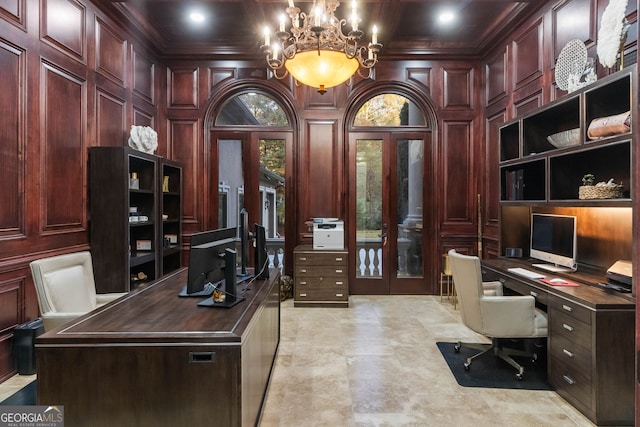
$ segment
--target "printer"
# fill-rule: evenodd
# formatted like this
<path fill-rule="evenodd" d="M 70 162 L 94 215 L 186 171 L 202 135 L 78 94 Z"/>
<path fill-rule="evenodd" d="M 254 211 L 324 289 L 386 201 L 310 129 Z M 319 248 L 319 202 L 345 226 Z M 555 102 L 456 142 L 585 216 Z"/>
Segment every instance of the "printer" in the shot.
<path fill-rule="evenodd" d="M 313 218 L 313 249 L 344 249 L 344 222 L 336 218 Z"/>
<path fill-rule="evenodd" d="M 606 283 L 605 287 L 611 289 L 621 292 L 632 292 L 632 262 L 621 260 L 615 262 L 606 272 L 607 283 Z"/>

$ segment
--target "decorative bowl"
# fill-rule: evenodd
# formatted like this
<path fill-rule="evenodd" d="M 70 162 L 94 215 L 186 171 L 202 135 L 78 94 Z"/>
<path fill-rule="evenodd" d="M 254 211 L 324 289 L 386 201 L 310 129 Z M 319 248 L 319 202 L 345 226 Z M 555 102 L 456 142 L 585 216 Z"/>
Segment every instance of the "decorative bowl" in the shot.
<path fill-rule="evenodd" d="M 547 136 L 547 140 L 554 146 L 557 148 L 564 148 L 579 145 L 581 141 L 580 128 L 560 132 Z"/>

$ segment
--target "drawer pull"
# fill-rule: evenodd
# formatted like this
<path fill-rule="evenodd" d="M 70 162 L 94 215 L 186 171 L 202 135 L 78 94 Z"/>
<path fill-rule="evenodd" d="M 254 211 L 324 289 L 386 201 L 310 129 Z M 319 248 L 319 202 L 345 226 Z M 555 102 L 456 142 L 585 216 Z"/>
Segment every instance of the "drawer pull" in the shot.
<path fill-rule="evenodd" d="M 538 293 L 533 291 L 530 291 L 530 295 L 536 298 L 538 297 Z"/>
<path fill-rule="evenodd" d="M 570 332 L 572 332 L 574 328 L 572 326 L 568 325 L 565 323 L 562 324 L 563 328 Z"/>
<path fill-rule="evenodd" d="M 336 297 L 343 297 L 343 294 L 342 293 L 338 293 L 337 295 L 336 293 Z"/>
<path fill-rule="evenodd" d="M 302 281 L 301 280 L 300 285 L 307 285 L 307 282 L 306 281 Z"/>
<path fill-rule="evenodd" d="M 568 306 L 564 304 L 562 306 L 563 310 L 570 312 L 574 311 L 573 310 L 572 307 Z"/>
<path fill-rule="evenodd" d="M 575 382 L 572 378 L 567 375 L 563 375 L 563 380 L 569 384 L 571 385 L 575 384 Z"/>
<path fill-rule="evenodd" d="M 341 269 L 336 269 L 336 271 L 335 269 L 336 273 L 341 273 L 344 271 Z"/>
<path fill-rule="evenodd" d="M 567 356 L 571 358 L 575 357 L 573 356 L 575 355 L 571 352 L 565 349 L 563 349 L 563 353 Z"/>
<path fill-rule="evenodd" d="M 341 261 L 344 259 L 341 257 L 336 257 L 336 261 Z"/>
<path fill-rule="evenodd" d="M 299 257 L 299 260 L 301 261 L 305 261 L 308 259 L 305 257 Z"/>
<path fill-rule="evenodd" d="M 300 293 L 299 296 L 301 297 L 305 297 L 308 295 L 305 293 Z"/>
<path fill-rule="evenodd" d="M 301 274 L 302 273 L 306 273 L 308 271 L 305 269 L 300 269 Z"/>

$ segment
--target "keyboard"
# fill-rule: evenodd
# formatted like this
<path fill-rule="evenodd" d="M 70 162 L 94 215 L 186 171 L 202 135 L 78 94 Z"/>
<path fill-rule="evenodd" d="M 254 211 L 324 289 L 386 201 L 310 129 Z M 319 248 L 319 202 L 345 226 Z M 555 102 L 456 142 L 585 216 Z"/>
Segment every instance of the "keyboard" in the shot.
<path fill-rule="evenodd" d="M 531 279 L 538 279 L 545 278 L 546 276 L 542 274 L 529 270 L 522 268 L 508 268 L 508 272 L 509 271 L 518 275 Z"/>

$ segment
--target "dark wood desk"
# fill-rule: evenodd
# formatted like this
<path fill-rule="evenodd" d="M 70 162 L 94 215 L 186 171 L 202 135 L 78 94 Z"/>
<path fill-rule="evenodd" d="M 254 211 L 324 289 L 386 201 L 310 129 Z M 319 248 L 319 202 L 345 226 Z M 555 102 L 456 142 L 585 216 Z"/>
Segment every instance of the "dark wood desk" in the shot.
<path fill-rule="evenodd" d="M 536 269 L 529 262 L 511 259 L 482 260 L 483 280 L 499 280 L 506 287 L 520 294 L 533 295 L 538 305 L 547 311 L 549 324 L 548 343 L 548 370 L 549 380 L 559 394 L 598 425 L 633 425 L 635 397 L 634 372 L 635 302 L 630 297 L 594 285 L 604 280 L 604 274 L 578 272 L 569 274 L 551 273 Z M 513 266 L 539 272 L 550 277 L 562 277 L 581 284 L 577 287 L 554 286 L 518 275 L 509 271 Z"/>
<path fill-rule="evenodd" d="M 199 298 L 180 298 L 176 295 L 186 280 L 187 270 L 182 269 L 58 329 L 41 335 L 36 341 L 37 385 L 37 401 L 39 405 L 64 405 L 66 426 L 251 426 L 257 424 L 280 338 L 280 307 L 278 271 L 273 269 L 269 280 L 253 282 L 247 291 L 245 300 L 230 309 L 198 307 Z"/>

